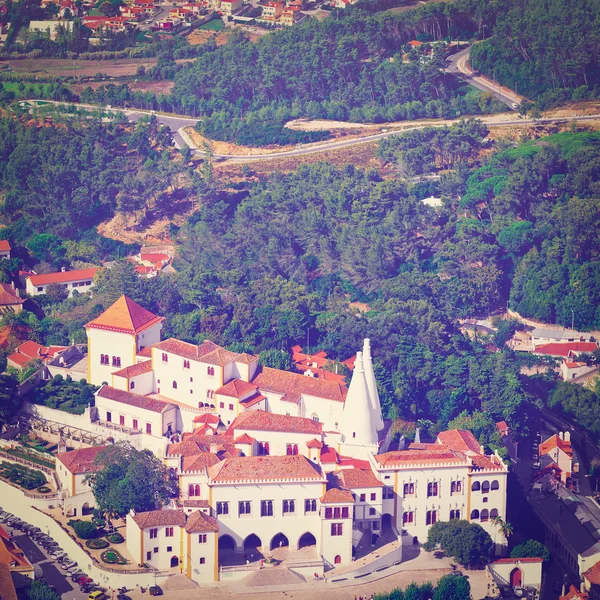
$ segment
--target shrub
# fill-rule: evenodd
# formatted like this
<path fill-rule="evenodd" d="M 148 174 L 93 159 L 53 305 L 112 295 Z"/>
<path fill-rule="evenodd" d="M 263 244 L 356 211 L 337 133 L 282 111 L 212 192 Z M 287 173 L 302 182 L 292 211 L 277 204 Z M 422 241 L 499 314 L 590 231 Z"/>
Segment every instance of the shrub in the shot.
<path fill-rule="evenodd" d="M 127 561 L 121 556 L 119 552 L 111 548 L 103 552 L 101 556 L 102 561 L 108 564 L 116 564 L 125 565 Z"/>
<path fill-rule="evenodd" d="M 97 528 L 91 521 L 72 520 L 67 523 L 71 525 L 76 535 L 81 539 L 91 539 L 96 536 Z"/>
<path fill-rule="evenodd" d="M 48 493 L 52 490 L 49 487 L 45 486 L 41 486 L 37 488 L 37 491 L 41 493 Z"/>
<path fill-rule="evenodd" d="M 98 539 L 91 539 L 86 541 L 86 546 L 91 549 L 102 549 L 106 548 L 110 545 L 109 544 L 106 540 L 100 538 Z"/>
<path fill-rule="evenodd" d="M 124 538 L 119 532 L 112 534 L 106 536 L 106 539 L 110 542 L 114 544 L 118 544 L 124 542 Z"/>

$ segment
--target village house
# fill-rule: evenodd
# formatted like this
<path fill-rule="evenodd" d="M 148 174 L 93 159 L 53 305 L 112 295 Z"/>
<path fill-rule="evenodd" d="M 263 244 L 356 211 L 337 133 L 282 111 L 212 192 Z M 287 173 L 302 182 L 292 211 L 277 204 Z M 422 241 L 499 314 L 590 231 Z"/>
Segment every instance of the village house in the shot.
<path fill-rule="evenodd" d="M 11 248 L 10 244 L 8 240 L 0 240 L 0 259 L 4 258 L 8 259 L 11 258 Z"/>
<path fill-rule="evenodd" d="M 35 296 L 48 293 L 48 287 L 55 286 L 61 287 L 67 290 L 71 297 L 75 291 L 81 293 L 89 291 L 93 286 L 93 280 L 98 270 L 96 267 L 78 270 L 68 271 L 64 270 L 54 273 L 29 275 L 26 279 L 26 291 L 30 296 Z"/>
<path fill-rule="evenodd" d="M 32 362 L 38 360 L 45 364 L 54 359 L 60 352 L 64 351 L 67 347 L 63 346 L 52 346 L 46 347 L 41 345 L 36 342 L 28 340 L 17 347 L 15 351 L 7 357 L 7 365 L 20 370 L 24 368 Z"/>
<path fill-rule="evenodd" d="M 35 578 L 34 567 L 23 551 L 1 525 L 0 528 L 0 565 L 7 565 L 12 580 L 16 588 L 28 587 Z M 4 598 L 4 588 L 0 588 L 0 593 L 2 598 Z"/>
<path fill-rule="evenodd" d="M 534 351 L 538 346 L 555 343 L 580 342 L 586 342 L 595 341 L 592 334 L 563 328 L 535 328 L 531 333 L 531 341 Z"/>
<path fill-rule="evenodd" d="M 221 0 L 220 7 L 221 13 L 225 16 L 229 16 L 235 13 L 241 9 L 243 5 L 243 0 Z"/>
<path fill-rule="evenodd" d="M 130 554 L 137 559 L 139 565 L 148 564 L 156 569 L 165 570 L 171 569 L 172 574 L 184 573 L 188 578 L 199 583 L 206 583 L 218 581 L 218 555 L 217 542 L 219 527 L 217 520 L 199 511 L 195 511 L 188 515 L 182 510 L 158 510 L 140 513 L 131 512 L 126 518 L 127 538 L 127 548 Z"/>
<path fill-rule="evenodd" d="M 56 472 L 59 484 L 59 489 L 63 493 L 63 514 L 67 516 L 81 516 L 89 513 L 95 505 L 95 500 L 89 484 L 85 480 L 87 475 L 97 470 L 95 463 L 96 457 L 106 446 L 98 446 L 67 451 L 65 446 L 61 443 L 56 459 Z"/>
<path fill-rule="evenodd" d="M 509 587 L 521 587 L 530 590 L 535 590 L 539 593 L 542 581 L 542 569 L 543 559 L 535 557 L 533 558 L 501 558 L 491 562 L 488 566 L 488 570 L 499 588 Z"/>
<path fill-rule="evenodd" d="M 588 365 L 586 362 L 578 361 L 576 353 L 570 350 L 567 357 L 563 359 L 560 365 L 560 374 L 563 381 L 568 382 L 589 374 L 599 369 L 598 365 Z"/>
<path fill-rule="evenodd" d="M 22 311 L 25 300 L 21 298 L 19 290 L 15 288 L 14 284 L 0 283 L 0 315 L 10 312 L 18 313 Z"/>
<path fill-rule="evenodd" d="M 262 6 L 262 14 L 261 18 L 267 21 L 275 21 L 279 19 L 282 13 L 284 6 L 283 2 L 268 2 Z"/>
<path fill-rule="evenodd" d="M 558 479 L 564 484 L 571 478 L 574 468 L 578 470 L 578 465 L 574 467 L 573 462 L 573 450 L 570 439 L 570 432 L 566 431 L 555 434 L 540 444 L 539 448 L 540 466 L 541 472 L 551 470 Z"/>
<path fill-rule="evenodd" d="M 594 342 L 575 341 L 577 342 L 559 342 L 544 344 L 536 347 L 533 353 L 539 355 L 546 355 L 556 357 L 572 358 L 578 356 L 583 353 L 591 353 L 598 349 L 598 344 Z"/>

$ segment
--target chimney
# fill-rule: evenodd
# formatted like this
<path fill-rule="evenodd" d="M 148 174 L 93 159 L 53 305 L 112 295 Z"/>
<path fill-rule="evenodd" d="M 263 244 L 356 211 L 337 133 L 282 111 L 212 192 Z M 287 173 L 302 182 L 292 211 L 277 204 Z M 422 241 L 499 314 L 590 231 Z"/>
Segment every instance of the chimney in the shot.
<path fill-rule="evenodd" d="M 559 434 L 558 434 L 560 439 L 563 440 L 563 432 L 561 432 L 563 431 L 559 432 Z"/>
<path fill-rule="evenodd" d="M 570 432 L 566 431 L 564 434 L 564 440 L 565 442 L 569 442 L 571 441 L 570 436 Z"/>
<path fill-rule="evenodd" d="M 216 442 L 211 442 L 209 447 L 210 453 L 217 454 L 218 450 L 218 447 Z"/>
<path fill-rule="evenodd" d="M 61 267 L 61 272 L 64 272 L 62 273 L 66 272 L 66 268 L 65 267 Z"/>
<path fill-rule="evenodd" d="M 415 441 L 414 439 L 415 444 L 419 444 L 420 442 L 420 431 L 419 427 L 416 427 L 415 434 Z"/>

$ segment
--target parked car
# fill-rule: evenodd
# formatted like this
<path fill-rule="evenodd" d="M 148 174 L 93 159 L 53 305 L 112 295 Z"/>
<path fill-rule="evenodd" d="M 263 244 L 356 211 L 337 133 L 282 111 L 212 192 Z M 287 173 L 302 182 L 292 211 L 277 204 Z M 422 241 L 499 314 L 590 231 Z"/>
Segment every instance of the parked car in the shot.
<path fill-rule="evenodd" d="M 149 588 L 149 592 L 150 596 L 159 596 L 163 594 L 163 593 L 162 589 L 158 586 L 154 585 L 156 586 L 152 586 Z"/>
<path fill-rule="evenodd" d="M 90 577 L 84 576 L 77 581 L 77 583 L 80 587 L 84 585 L 93 585 L 95 582 Z"/>
<path fill-rule="evenodd" d="M 104 592 L 100 590 L 96 590 L 92 592 L 88 595 L 88 600 L 102 600 L 107 597 L 106 596 Z"/>
<path fill-rule="evenodd" d="M 540 464 L 539 460 L 532 464 L 532 468 L 535 470 L 540 468 Z"/>
<path fill-rule="evenodd" d="M 61 563 L 61 565 L 60 565 L 63 570 L 68 571 L 73 568 L 78 566 L 76 562 L 74 561 L 70 562 Z"/>
<path fill-rule="evenodd" d="M 87 576 L 86 575 L 83 571 L 79 570 L 76 571 L 76 572 L 71 575 L 71 579 L 74 583 L 78 583 L 80 579 L 82 579 Z"/>

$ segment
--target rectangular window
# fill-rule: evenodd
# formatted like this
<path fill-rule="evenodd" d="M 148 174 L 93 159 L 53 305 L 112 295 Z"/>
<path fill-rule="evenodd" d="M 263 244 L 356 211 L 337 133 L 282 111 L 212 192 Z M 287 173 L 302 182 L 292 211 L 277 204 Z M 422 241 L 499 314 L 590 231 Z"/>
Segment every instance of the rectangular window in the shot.
<path fill-rule="evenodd" d="M 436 482 L 429 482 L 427 488 L 427 497 L 434 497 L 438 496 L 438 483 Z"/>
<path fill-rule="evenodd" d="M 158 529 L 156 528 L 152 528 L 154 529 L 150 529 L 150 539 L 152 539 L 156 538 L 158 533 Z"/>
<path fill-rule="evenodd" d="M 147 423 L 146 426 L 146 433 L 148 434 L 152 434 L 152 425 L 149 423 Z"/>
<path fill-rule="evenodd" d="M 220 402 L 220 408 L 223 409 L 224 409 L 225 404 L 223 403 L 225 402 Z"/>
<path fill-rule="evenodd" d="M 331 507 L 327 507 L 325 510 L 325 518 L 327 519 L 331 519 L 332 517 L 332 509 Z"/>
<path fill-rule="evenodd" d="M 204 557 L 200 557 L 199 563 L 201 564 L 205 564 L 206 563 L 206 559 Z"/>
<path fill-rule="evenodd" d="M 234 410 L 234 406 L 233 404 L 229 404 L 229 410 L 232 411 Z"/>
<path fill-rule="evenodd" d="M 370 516 L 374 516 L 376 513 L 376 509 L 374 508 L 369 508 L 369 514 Z"/>
<path fill-rule="evenodd" d="M 43 289 L 43 287 L 37 287 L 37 291 L 39 292 L 43 292 L 44 287 Z"/>
<path fill-rule="evenodd" d="M 120 415 L 119 418 L 119 422 L 121 426 L 124 426 L 125 424 L 125 419 L 124 415 Z"/>
<path fill-rule="evenodd" d="M 349 508 L 347 507 L 342 507 L 342 518 L 347 519 L 345 518 L 349 518 Z"/>
<path fill-rule="evenodd" d="M 198 542 L 201 543 L 207 543 L 207 534 L 199 534 Z"/>
<path fill-rule="evenodd" d="M 228 502 L 217 502 L 217 514 L 220 515 L 225 515 L 229 514 L 229 511 Z"/>
<path fill-rule="evenodd" d="M 191 368 L 190 367 L 190 361 L 186 360 L 184 360 L 183 363 L 183 367 L 187 369 Z"/>
<path fill-rule="evenodd" d="M 133 419 L 132 424 L 132 426 L 134 429 L 138 429 L 138 421 L 137 419 Z"/>
<path fill-rule="evenodd" d="M 106 417 L 107 422 L 111 422 L 112 420 L 112 413 L 108 411 L 107 410 Z"/>
<path fill-rule="evenodd" d="M 366 498 L 366 494 L 362 493 L 364 494 L 360 494 L 360 500 L 361 502 L 365 502 Z"/>
<path fill-rule="evenodd" d="M 159 548 L 157 547 L 156 546 L 153 550 L 154 553 L 158 553 Z"/>
<path fill-rule="evenodd" d="M 250 515 L 251 513 L 251 502 L 249 501 L 240 501 L 238 504 L 238 513 L 240 516 L 243 515 Z"/>
<path fill-rule="evenodd" d="M 273 501 L 271 500 L 262 500 L 261 503 L 261 517 L 272 516 L 273 516 Z"/>
<path fill-rule="evenodd" d="M 193 382 L 193 377 L 190 377 L 190 382 Z"/>
<path fill-rule="evenodd" d="M 376 499 L 376 493 L 371 493 L 370 498 L 371 501 L 375 501 Z"/>
<path fill-rule="evenodd" d="M 331 524 L 331 535 L 334 536 L 339 536 L 343 535 L 343 524 L 341 523 L 335 523 Z"/>
<path fill-rule="evenodd" d="M 413 495 L 415 494 L 415 484 L 411 482 L 412 483 L 405 483 L 403 487 L 404 495 L 403 493 L 404 496 Z"/>
<path fill-rule="evenodd" d="M 151 560 L 152 556 L 152 554 L 149 550 L 147 553 L 147 560 Z"/>
<path fill-rule="evenodd" d="M 167 546 L 167 552 L 172 552 L 172 546 Z"/>
<path fill-rule="evenodd" d="M 315 499 L 306 499 L 305 502 L 305 512 L 316 512 L 317 506 L 317 504 Z"/>
<path fill-rule="evenodd" d="M 394 488 L 391 486 L 384 486 L 383 489 L 382 495 L 383 499 L 392 499 L 394 495 Z"/>
<path fill-rule="evenodd" d="M 162 353 L 162 361 L 164 362 L 168 362 L 168 354 L 166 353 Z"/>
<path fill-rule="evenodd" d="M 337 519 L 341 518 L 341 508 L 339 507 L 334 507 L 333 512 L 333 518 Z"/>
<path fill-rule="evenodd" d="M 165 531 L 166 537 L 173 537 L 174 533 L 174 528 L 172 527 L 167 527 Z"/>
<path fill-rule="evenodd" d="M 295 513 L 295 501 L 293 500 L 284 500 L 283 503 L 283 513 L 286 514 L 291 514 Z"/>

